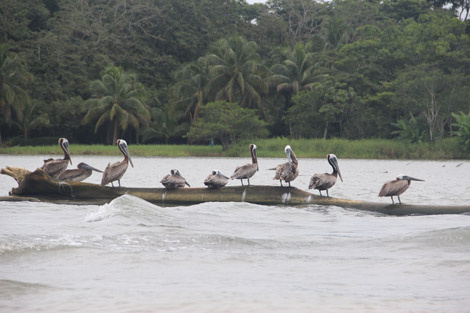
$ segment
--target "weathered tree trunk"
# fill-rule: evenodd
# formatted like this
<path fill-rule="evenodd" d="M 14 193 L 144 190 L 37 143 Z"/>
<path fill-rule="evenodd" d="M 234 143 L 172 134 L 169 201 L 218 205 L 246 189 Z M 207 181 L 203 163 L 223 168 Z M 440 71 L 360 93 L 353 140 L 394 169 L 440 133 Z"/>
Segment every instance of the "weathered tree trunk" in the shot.
<path fill-rule="evenodd" d="M 218 189 L 209 189 L 204 187 L 196 188 L 180 188 L 173 190 L 167 190 L 163 188 L 145 188 L 107 187 L 94 184 L 78 182 L 63 182 L 51 178 L 39 169 L 32 173 L 22 168 L 7 167 L 1 170 L 1 174 L 6 174 L 16 179 L 20 187 L 12 189 L 9 197 L 0 197 L 0 201 L 40 201 L 56 203 L 77 204 L 102 204 L 107 203 L 118 197 L 128 194 L 159 205 L 186 205 L 207 202 L 246 202 L 267 205 L 305 205 L 310 204 L 335 206 L 362 210 L 392 215 L 433 214 L 461 214 L 470 212 L 470 205 L 457 206 L 439 205 L 415 205 L 378 203 L 318 196 L 294 187 L 266 186 L 246 186 L 226 187 Z"/>

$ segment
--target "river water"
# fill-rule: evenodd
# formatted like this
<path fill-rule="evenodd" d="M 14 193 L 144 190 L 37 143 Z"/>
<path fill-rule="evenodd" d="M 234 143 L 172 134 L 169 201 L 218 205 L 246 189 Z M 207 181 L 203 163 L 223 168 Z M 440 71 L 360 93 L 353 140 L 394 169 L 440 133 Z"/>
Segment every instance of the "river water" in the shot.
<path fill-rule="evenodd" d="M 132 196 L 123 196 L 103 206 L 87 205 L 81 206 L 23 202 L 0 202 L 0 312 L 374 312 L 470 312 L 470 215 L 448 215 L 396 217 L 330 206 L 307 205 L 302 207 L 257 205 L 246 203 L 208 203 L 189 206 L 161 207 Z M 382 183 L 402 173 L 426 180 L 414 183 L 400 199 L 409 204 L 444 204 L 461 205 L 470 203 L 470 161 L 391 161 L 338 159 L 345 182 L 338 181 L 329 194 L 335 197 L 390 203 L 390 198 L 377 198 Z M 201 187 L 206 176 L 215 168 L 229 176 L 238 164 L 249 162 L 249 158 L 144 158 L 134 157 L 134 168 L 129 168 L 121 182 L 124 187 L 160 187 L 159 180 L 173 168 L 177 168 L 192 186 Z M 299 159 L 300 176 L 291 184 L 306 191 L 311 174 L 332 171 L 325 159 Z M 273 167 L 285 160 L 260 158 L 260 170 L 251 180 L 252 184 L 275 185 Z M 18 166 L 33 170 L 48 156 L 0 156 L 0 166 Z M 84 162 L 102 169 L 119 157 L 76 156 L 72 157 L 75 165 Z M 0 174 L 0 196 L 6 196 L 16 182 L 9 177 Z M 101 176 L 95 172 L 87 181 L 98 184 Z M 238 185 L 239 181 L 230 181 L 228 185 Z"/>

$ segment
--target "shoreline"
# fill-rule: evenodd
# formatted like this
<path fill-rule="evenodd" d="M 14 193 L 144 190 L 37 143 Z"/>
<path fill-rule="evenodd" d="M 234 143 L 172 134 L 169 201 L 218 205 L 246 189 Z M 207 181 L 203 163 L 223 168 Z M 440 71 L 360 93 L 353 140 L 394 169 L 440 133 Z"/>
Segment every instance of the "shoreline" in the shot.
<path fill-rule="evenodd" d="M 337 139 L 298 139 L 290 140 L 286 138 L 252 140 L 258 147 L 258 157 L 285 158 L 284 149 L 285 145 L 290 144 L 298 158 L 323 158 L 329 153 L 333 153 L 343 159 L 385 159 L 408 160 L 470 160 L 470 153 L 461 150 L 461 145 L 457 138 L 449 138 L 432 143 L 425 143 L 413 144 L 396 140 L 374 139 L 353 140 Z M 144 145 L 129 144 L 130 156 L 153 157 L 249 157 L 248 142 L 236 144 L 224 151 L 220 145 L 164 145 L 158 144 Z M 24 146 L 0 147 L 0 155 L 63 155 L 57 144 L 48 146 Z M 72 144 L 69 148 L 72 155 L 81 155 L 112 156 L 121 154 L 116 146 Z"/>

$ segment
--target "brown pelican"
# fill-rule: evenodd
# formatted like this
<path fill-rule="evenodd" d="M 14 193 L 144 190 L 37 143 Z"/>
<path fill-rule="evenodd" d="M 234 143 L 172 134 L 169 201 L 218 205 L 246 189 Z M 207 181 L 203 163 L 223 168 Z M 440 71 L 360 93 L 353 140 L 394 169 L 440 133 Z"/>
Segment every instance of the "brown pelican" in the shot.
<path fill-rule="evenodd" d="M 227 183 L 229 178 L 221 173 L 221 172 L 217 170 L 213 170 L 211 174 L 205 179 L 204 184 L 210 189 L 216 189 L 222 187 L 224 187 Z"/>
<path fill-rule="evenodd" d="M 390 196 L 392 200 L 392 203 L 394 203 L 393 198 L 393 196 L 397 196 L 400 204 L 401 204 L 400 195 L 406 191 L 409 187 L 411 183 L 412 180 L 417 181 L 425 181 L 420 179 L 419 179 L 408 176 L 402 174 L 398 176 L 397 176 L 396 180 L 386 182 L 382 187 L 379 193 L 379 196 L 382 197 L 386 196 Z"/>
<path fill-rule="evenodd" d="M 117 145 L 119 149 L 123 154 L 124 158 L 122 161 L 114 163 L 113 164 L 109 163 L 104 172 L 102 177 L 101 184 L 103 186 L 111 183 L 114 188 L 113 181 L 118 181 L 119 187 L 121 187 L 120 180 L 126 171 L 128 167 L 128 161 L 133 168 L 133 164 L 129 154 L 128 147 L 126 141 L 122 139 L 117 139 Z"/>
<path fill-rule="evenodd" d="M 63 172 L 67 169 L 68 163 L 72 164 L 72 162 L 69 150 L 69 144 L 67 138 L 59 138 L 58 142 L 60 146 L 64 153 L 64 159 L 52 159 L 44 160 L 44 164 L 41 168 L 45 173 L 54 178 L 56 178 Z"/>
<path fill-rule="evenodd" d="M 342 182 L 343 181 L 341 173 L 339 167 L 338 163 L 337 158 L 334 154 L 328 154 L 327 159 L 329 163 L 333 168 L 333 172 L 331 173 L 318 174 L 314 174 L 311 178 L 309 185 L 309 189 L 315 189 L 319 190 L 321 197 L 322 195 L 321 190 L 326 190 L 327 196 L 329 196 L 328 189 L 335 185 L 337 178 L 338 174 Z"/>
<path fill-rule="evenodd" d="M 237 167 L 231 177 L 231 179 L 240 179 L 241 181 L 242 187 L 243 185 L 243 179 L 247 179 L 248 183 L 248 185 L 250 185 L 249 178 L 251 178 L 259 169 L 257 161 L 257 157 L 256 150 L 257 148 L 255 144 L 250 144 L 249 148 L 252 160 L 252 164 L 246 164 L 241 166 L 237 166 Z"/>
<path fill-rule="evenodd" d="M 299 174 L 298 165 L 298 161 L 294 152 L 288 144 L 285 148 L 285 152 L 287 156 L 288 162 L 280 164 L 275 168 L 276 173 L 273 180 L 279 180 L 282 188 L 282 182 L 283 180 L 288 183 L 290 188 L 290 182 L 294 180 Z"/>
<path fill-rule="evenodd" d="M 77 165 L 77 169 L 73 169 L 67 170 L 63 172 L 57 178 L 64 181 L 82 181 L 90 176 L 91 176 L 93 170 L 101 173 L 104 171 L 102 171 L 82 162 Z"/>
<path fill-rule="evenodd" d="M 167 175 L 161 180 L 161 182 L 165 187 L 166 189 L 170 190 L 175 189 L 181 187 L 185 187 L 187 184 L 189 188 L 190 186 L 189 184 L 177 169 L 173 169 L 169 172 L 172 173 Z"/>

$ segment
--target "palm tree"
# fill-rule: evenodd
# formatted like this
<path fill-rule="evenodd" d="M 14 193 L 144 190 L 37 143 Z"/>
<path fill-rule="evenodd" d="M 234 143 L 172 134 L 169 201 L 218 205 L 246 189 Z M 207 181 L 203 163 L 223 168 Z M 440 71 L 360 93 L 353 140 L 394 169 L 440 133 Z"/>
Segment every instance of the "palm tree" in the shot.
<path fill-rule="evenodd" d="M 283 59 L 279 64 L 274 64 L 271 68 L 271 75 L 269 79 L 270 83 L 276 86 L 278 94 L 283 95 L 286 101 L 286 107 L 290 106 L 292 96 L 301 90 L 310 87 L 315 80 L 319 78 L 319 76 L 315 76 L 314 69 L 315 67 L 313 54 L 308 51 L 308 47 L 301 43 L 297 43 L 293 48 L 286 48 L 281 51 L 281 54 Z"/>
<path fill-rule="evenodd" d="M 350 30 L 346 24 L 339 18 L 333 16 L 326 20 L 324 24 L 321 32 L 321 36 L 324 42 L 324 50 L 331 50 L 336 48 L 343 44 L 347 43 L 350 37 Z"/>
<path fill-rule="evenodd" d="M 29 103 L 30 99 L 26 91 L 20 86 L 27 80 L 32 79 L 32 75 L 27 71 L 21 59 L 15 53 L 10 53 L 5 45 L 0 45 L 0 111 L 3 118 L 7 125 L 10 125 L 13 119 L 13 111 L 20 117 L 23 104 Z M 0 144 L 2 141 L 0 132 Z"/>
<path fill-rule="evenodd" d="M 262 76 L 264 68 L 260 62 L 259 57 L 256 51 L 257 45 L 253 42 L 248 42 L 242 37 L 236 36 L 228 39 L 222 39 L 217 42 L 218 49 L 215 53 L 207 55 L 207 61 L 210 67 L 211 80 L 209 82 L 209 89 L 215 96 L 215 100 L 225 100 L 231 102 L 237 102 L 241 105 L 252 107 L 261 105 L 261 95 L 267 93 L 267 85 Z"/>
<path fill-rule="evenodd" d="M 51 125 L 47 112 L 39 115 L 35 112 L 37 107 L 36 104 L 32 104 L 29 102 L 25 102 L 23 106 L 22 114 L 18 115 L 17 120 L 12 122 L 23 132 L 23 144 L 28 145 L 29 143 L 30 133 L 32 130 L 39 129 L 52 126 Z"/>
<path fill-rule="evenodd" d="M 102 126 L 107 125 L 107 144 L 115 143 L 117 139 L 122 133 L 126 131 L 129 125 L 133 127 L 136 131 L 136 141 L 138 141 L 138 137 L 141 126 L 147 126 L 150 120 L 150 113 L 148 108 L 143 101 L 143 86 L 137 82 L 135 75 L 125 73 L 122 67 L 110 66 L 106 68 L 101 80 L 91 82 L 90 88 L 95 96 L 85 102 L 88 111 L 83 120 L 84 123 L 89 123 L 96 120 L 95 129 L 95 134 Z"/>
<path fill-rule="evenodd" d="M 206 58 L 202 57 L 196 61 L 188 64 L 180 71 L 176 75 L 177 83 L 175 89 L 175 93 L 178 100 L 174 103 L 178 108 L 182 103 L 185 107 L 185 114 L 191 122 L 191 124 L 196 121 L 199 115 L 200 108 L 207 102 L 207 88 L 210 78 L 209 73 L 209 69 Z"/>
<path fill-rule="evenodd" d="M 178 111 L 172 106 L 167 104 L 162 108 L 152 108 L 152 119 L 154 122 L 149 127 L 144 130 L 142 139 L 144 143 L 145 142 L 157 138 L 157 139 L 162 138 L 165 140 L 165 144 L 169 143 L 170 138 L 180 136 L 186 133 L 187 129 L 187 124 L 179 122 L 181 118 L 184 113 Z"/>

